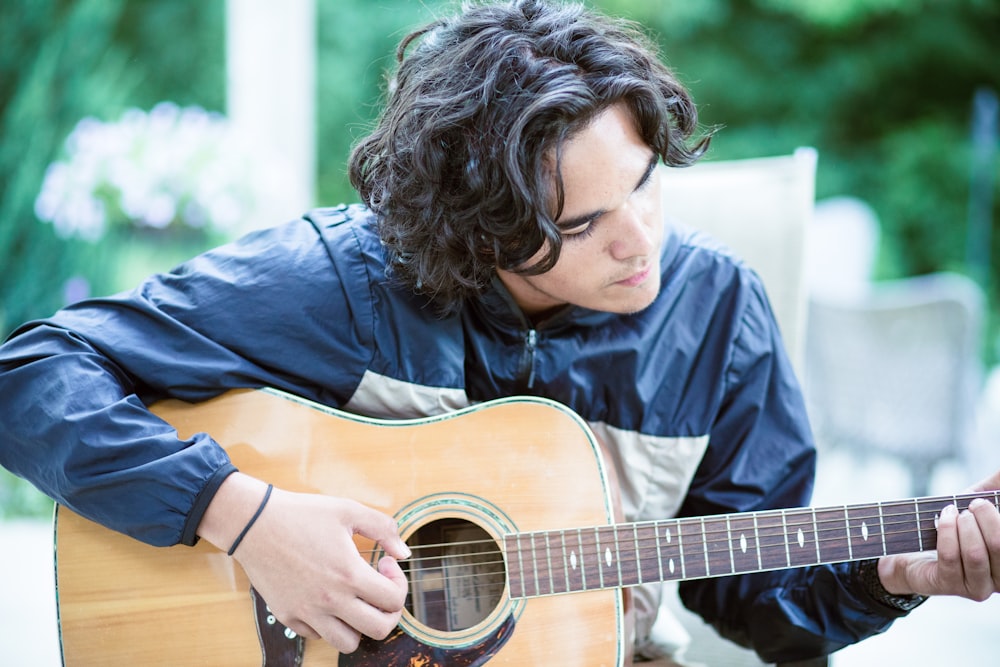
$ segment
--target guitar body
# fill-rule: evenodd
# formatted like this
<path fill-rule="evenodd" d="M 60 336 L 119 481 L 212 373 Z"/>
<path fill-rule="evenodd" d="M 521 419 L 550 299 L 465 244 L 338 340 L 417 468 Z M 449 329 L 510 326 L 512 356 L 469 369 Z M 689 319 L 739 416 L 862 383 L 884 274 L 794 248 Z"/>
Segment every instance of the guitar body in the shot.
<path fill-rule="evenodd" d="M 506 573 L 505 535 L 515 532 L 614 524 L 614 504 L 597 442 L 584 423 L 569 410 L 549 401 L 519 398 L 491 402 L 441 417 L 397 422 L 359 418 L 270 390 L 237 390 L 197 405 L 165 400 L 152 408 L 184 437 L 204 430 L 222 444 L 239 470 L 289 490 L 350 497 L 397 518 L 402 534 L 417 554 L 422 543 L 439 545 L 441 537 L 454 539 L 435 553 L 436 569 L 410 569 L 411 601 L 397 632 L 384 642 L 367 641 L 353 654 L 340 654 L 323 641 L 305 640 L 302 665 L 348 667 L 366 665 L 421 667 L 456 665 L 624 665 L 627 661 L 624 601 L 617 589 L 512 599 Z M 65 665 L 234 665 L 283 664 L 262 649 L 249 582 L 237 563 L 213 546 L 154 548 L 104 528 L 60 506 L 56 519 L 56 573 L 61 642 Z M 464 545 L 470 535 L 483 537 L 497 555 L 488 602 L 441 587 L 442 572 L 464 566 L 482 572 L 490 562 L 467 554 Z M 359 552 L 377 562 L 377 546 L 358 538 Z"/>

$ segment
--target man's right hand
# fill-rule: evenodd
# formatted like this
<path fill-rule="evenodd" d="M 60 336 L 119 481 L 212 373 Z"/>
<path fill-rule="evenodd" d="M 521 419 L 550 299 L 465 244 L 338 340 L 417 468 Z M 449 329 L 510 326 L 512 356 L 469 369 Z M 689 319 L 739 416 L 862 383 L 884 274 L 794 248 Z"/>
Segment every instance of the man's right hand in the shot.
<path fill-rule="evenodd" d="M 275 488 L 265 508 L 233 554 L 278 621 L 306 638 L 322 638 L 345 654 L 357 649 L 362 634 L 377 639 L 384 639 L 399 622 L 407 591 L 407 581 L 396 560 L 410 557 L 409 550 L 398 534 L 395 522 L 389 516 L 348 499 L 290 492 Z M 236 472 L 222 484 L 199 525 L 198 534 L 225 552 L 259 506 L 267 487 L 263 482 Z M 375 570 L 358 551 L 352 538 L 357 533 L 378 543 L 386 552 Z"/>

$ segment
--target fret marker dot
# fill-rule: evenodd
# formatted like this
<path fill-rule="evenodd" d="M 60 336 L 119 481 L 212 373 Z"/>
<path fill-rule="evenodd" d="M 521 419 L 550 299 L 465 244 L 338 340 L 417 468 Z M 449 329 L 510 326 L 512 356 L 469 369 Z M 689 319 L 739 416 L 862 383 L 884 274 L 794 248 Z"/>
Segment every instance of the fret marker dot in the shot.
<path fill-rule="evenodd" d="M 668 562 L 668 568 L 670 573 L 673 574 L 675 571 L 675 565 L 674 560 L 672 557 Z"/>
<path fill-rule="evenodd" d="M 664 530 L 664 536 L 667 543 L 670 543 L 672 538 L 671 531 L 669 527 Z"/>
<path fill-rule="evenodd" d="M 612 561 L 612 553 L 610 549 L 611 548 L 606 548 L 605 555 L 605 559 L 607 566 L 611 567 Z"/>
<path fill-rule="evenodd" d="M 805 541 L 804 534 L 801 528 L 797 530 L 797 539 L 798 545 L 801 547 L 799 548 L 804 547 Z"/>
<path fill-rule="evenodd" d="M 864 540 L 867 541 L 869 537 L 869 531 L 866 522 L 863 522 L 861 528 L 861 533 Z"/>
<path fill-rule="evenodd" d="M 577 557 L 575 551 L 572 551 L 570 557 L 570 564 L 572 569 L 575 570 L 577 569 Z"/>
<path fill-rule="evenodd" d="M 740 548 L 743 553 L 746 553 L 748 547 L 747 540 L 744 534 L 740 534 Z"/>

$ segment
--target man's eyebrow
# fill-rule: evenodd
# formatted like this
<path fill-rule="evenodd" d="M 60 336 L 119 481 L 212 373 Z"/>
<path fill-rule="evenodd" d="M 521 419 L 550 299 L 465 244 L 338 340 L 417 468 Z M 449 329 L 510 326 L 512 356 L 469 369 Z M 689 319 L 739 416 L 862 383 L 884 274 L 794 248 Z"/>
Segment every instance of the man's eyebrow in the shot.
<path fill-rule="evenodd" d="M 604 208 L 589 213 L 556 222 L 559 228 L 567 230 L 582 226 L 589 223 L 603 215 L 607 212 Z M 633 189 L 633 193 L 643 187 L 653 175 L 659 163 L 659 154 L 653 153 L 645 171 Z"/>
<path fill-rule="evenodd" d="M 653 153 L 650 159 L 650 161 L 645 172 L 638 182 L 633 191 L 640 189 L 653 175 L 659 163 L 659 154 Z"/>

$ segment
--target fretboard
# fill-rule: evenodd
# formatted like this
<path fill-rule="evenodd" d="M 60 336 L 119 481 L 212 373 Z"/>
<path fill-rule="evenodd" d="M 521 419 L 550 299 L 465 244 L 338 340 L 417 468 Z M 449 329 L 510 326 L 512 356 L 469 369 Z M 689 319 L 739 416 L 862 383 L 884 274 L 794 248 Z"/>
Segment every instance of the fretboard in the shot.
<path fill-rule="evenodd" d="M 504 537 L 510 596 L 520 598 L 629 586 L 652 582 L 703 578 L 873 558 L 881 556 L 930 550 L 936 547 L 936 521 L 943 507 L 954 503 L 961 511 L 974 498 L 984 498 L 1000 508 L 1000 491 L 822 508 L 798 508 L 511 534 Z"/>

